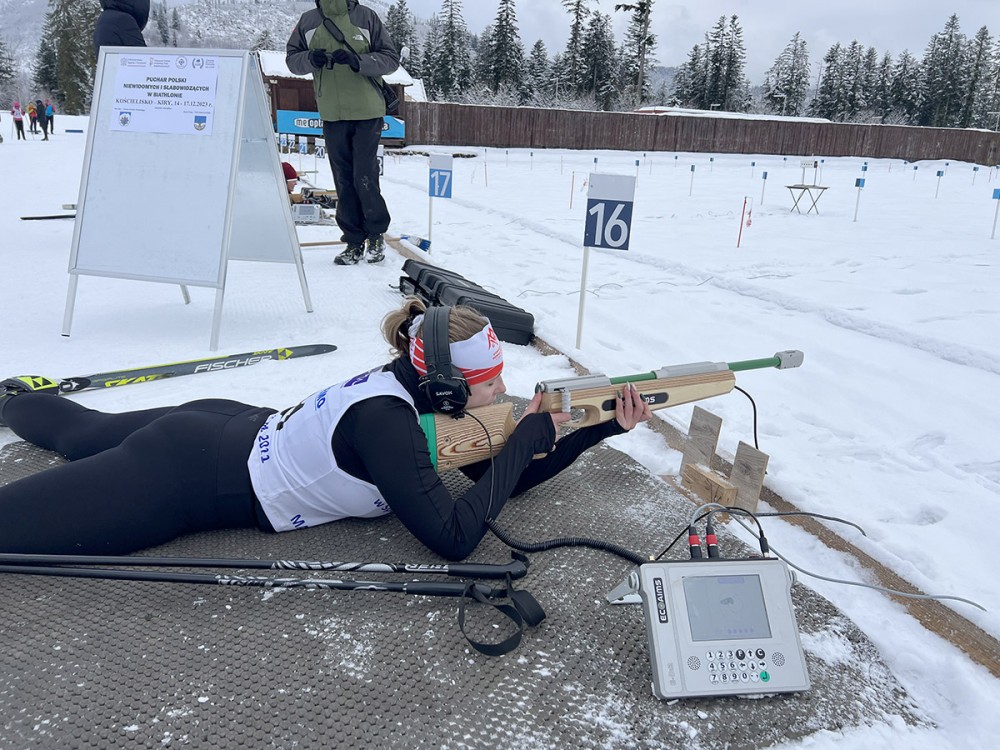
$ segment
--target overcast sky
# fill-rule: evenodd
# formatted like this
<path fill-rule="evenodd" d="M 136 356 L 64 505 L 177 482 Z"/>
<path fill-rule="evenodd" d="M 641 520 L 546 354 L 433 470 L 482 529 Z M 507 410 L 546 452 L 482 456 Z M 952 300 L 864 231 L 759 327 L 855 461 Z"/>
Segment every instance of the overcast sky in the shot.
<path fill-rule="evenodd" d="M 881 55 L 888 50 L 894 58 L 905 48 L 920 58 L 931 36 L 942 29 L 952 12 L 959 16 L 962 31 L 970 38 L 985 24 L 995 37 L 1000 31 L 1000 0 L 838 0 L 834 2 L 814 2 L 806 0 L 699 0 L 686 3 L 655 0 L 653 8 L 653 30 L 657 37 L 656 59 L 666 67 L 684 62 L 693 45 L 703 43 L 704 35 L 722 15 L 737 15 L 742 26 L 747 53 L 747 74 L 753 83 L 760 83 L 766 70 L 797 31 L 806 40 L 813 69 L 834 42 L 849 43 L 856 38 L 865 47 L 874 46 Z M 565 48 L 569 30 L 569 16 L 560 0 L 518 0 L 516 7 L 520 36 L 527 52 L 538 38 L 542 38 L 551 56 Z M 463 0 L 463 16 L 471 32 L 478 33 L 496 17 L 498 0 Z M 627 15 L 613 8 L 624 0 L 590 0 L 590 7 L 614 18 L 616 39 L 622 41 Z M 442 0 L 406 0 L 413 14 L 425 19 L 441 11 Z"/>

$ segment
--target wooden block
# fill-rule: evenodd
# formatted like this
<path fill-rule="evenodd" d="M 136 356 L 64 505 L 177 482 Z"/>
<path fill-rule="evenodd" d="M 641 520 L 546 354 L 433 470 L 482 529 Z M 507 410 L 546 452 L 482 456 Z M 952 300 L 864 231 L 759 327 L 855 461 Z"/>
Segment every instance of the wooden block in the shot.
<path fill-rule="evenodd" d="M 737 495 L 737 488 L 730 481 L 701 464 L 687 464 L 682 469 L 682 484 L 706 502 L 713 502 L 728 506 L 734 505 Z"/>
<path fill-rule="evenodd" d="M 738 446 L 729 480 L 737 489 L 736 506 L 752 512 L 756 512 L 769 458 L 768 455 L 741 441 Z"/>
<path fill-rule="evenodd" d="M 722 425 L 722 418 L 696 405 L 693 411 L 689 430 L 688 441 L 685 443 L 681 466 L 683 472 L 684 467 L 690 464 L 699 464 L 709 467 L 715 454 Z"/>

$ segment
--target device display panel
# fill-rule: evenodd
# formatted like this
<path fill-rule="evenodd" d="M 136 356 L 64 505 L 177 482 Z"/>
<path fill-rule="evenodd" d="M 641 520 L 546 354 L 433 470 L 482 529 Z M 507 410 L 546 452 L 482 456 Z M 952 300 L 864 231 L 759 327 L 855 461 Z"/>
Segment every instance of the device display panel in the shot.
<path fill-rule="evenodd" d="M 766 639 L 772 636 L 759 575 L 711 575 L 687 577 L 683 578 L 683 589 L 686 602 L 687 616 L 692 640 L 698 642 L 740 639 Z"/>

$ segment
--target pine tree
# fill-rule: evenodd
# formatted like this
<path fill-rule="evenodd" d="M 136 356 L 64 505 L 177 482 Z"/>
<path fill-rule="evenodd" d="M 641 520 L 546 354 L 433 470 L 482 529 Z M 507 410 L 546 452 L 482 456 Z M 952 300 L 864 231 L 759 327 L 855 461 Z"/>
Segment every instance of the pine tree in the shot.
<path fill-rule="evenodd" d="M 860 111 L 867 106 L 864 88 L 863 61 L 864 48 L 857 40 L 853 40 L 844 53 L 842 64 L 842 82 L 844 94 L 844 105 L 841 120 L 850 122 L 856 120 Z"/>
<path fill-rule="evenodd" d="M 916 124 L 922 107 L 923 91 L 923 74 L 920 63 L 905 49 L 897 58 L 893 69 L 892 80 L 890 87 L 890 101 L 892 110 L 899 119 L 905 124 Z"/>
<path fill-rule="evenodd" d="M 586 19 L 590 12 L 587 6 L 589 0 L 562 0 L 563 5 L 571 16 L 570 34 L 565 51 L 560 59 L 561 71 L 561 76 L 570 90 L 576 93 L 582 92 L 585 86 L 586 66 L 583 59 L 582 50 Z"/>
<path fill-rule="evenodd" d="M 824 56 L 821 81 L 818 88 L 816 99 L 813 104 L 813 114 L 837 122 L 842 122 L 846 120 L 848 105 L 847 101 L 849 94 L 845 87 L 845 51 L 839 43 L 835 43 Z"/>
<path fill-rule="evenodd" d="M 705 57 L 701 45 L 694 45 L 686 61 L 679 69 L 674 79 L 674 96 L 681 107 L 705 108 L 704 84 L 706 77 L 706 68 Z"/>
<path fill-rule="evenodd" d="M 59 109 L 67 114 L 80 114 L 88 112 L 93 91 L 95 61 L 92 44 L 94 27 L 101 10 L 98 0 L 49 0 L 50 6 L 43 29 L 34 74 L 36 85 L 54 96 Z"/>
<path fill-rule="evenodd" d="M 434 100 L 438 98 L 438 91 L 435 86 L 435 80 L 432 74 L 435 69 L 436 60 L 441 31 L 441 23 L 439 17 L 435 14 L 428 20 L 428 29 L 420 64 L 420 68 L 424 71 L 423 80 L 426 93 L 429 99 Z"/>
<path fill-rule="evenodd" d="M 706 35 L 704 103 L 710 110 L 719 109 L 723 111 L 745 111 L 749 104 L 749 85 L 743 74 L 746 54 L 742 36 L 742 31 L 737 15 L 732 15 L 729 20 L 722 16 L 710 32 Z"/>
<path fill-rule="evenodd" d="M 964 100 L 959 121 L 959 127 L 984 126 L 982 106 L 989 96 L 994 64 L 992 57 L 992 40 L 987 27 L 983 25 L 968 46 L 968 77 Z"/>
<path fill-rule="evenodd" d="M 919 124 L 936 127 L 955 127 L 959 121 L 967 87 L 968 73 L 966 48 L 968 44 L 965 35 L 961 33 L 958 15 L 952 14 L 942 32 L 935 34 L 929 43 L 922 62 L 925 94 Z"/>
<path fill-rule="evenodd" d="M 639 0 L 631 3 L 620 3 L 615 5 L 615 10 L 624 10 L 630 12 L 631 16 L 627 30 L 622 61 L 623 70 L 633 91 L 633 100 L 636 107 L 650 98 L 648 82 L 646 76 L 647 65 L 653 62 L 651 58 L 656 43 L 655 36 L 650 31 L 652 0 Z"/>
<path fill-rule="evenodd" d="M 591 15 L 582 40 L 582 59 L 585 66 L 582 93 L 593 97 L 596 107 L 601 110 L 612 110 L 616 101 L 619 82 L 617 74 L 618 69 L 616 52 L 610 17 L 599 13 L 595 13 Z"/>
<path fill-rule="evenodd" d="M 469 88 L 473 75 L 468 32 L 462 13 L 462 0 L 442 0 L 440 43 L 437 48 L 430 74 L 440 98 L 453 101 Z"/>
<path fill-rule="evenodd" d="M 763 89 L 763 100 L 774 113 L 791 116 L 800 116 L 804 110 L 810 74 L 806 43 L 797 32 L 789 42 L 766 74 Z"/>
<path fill-rule="evenodd" d="M 15 66 L 13 58 L 4 39 L 0 37 L 0 93 L 7 94 L 7 88 L 12 84 L 15 77 Z"/>
<path fill-rule="evenodd" d="M 154 22 L 161 46 L 169 46 L 170 38 L 170 27 L 168 11 L 165 0 L 160 0 L 160 2 L 154 4 L 151 15 Z"/>
<path fill-rule="evenodd" d="M 1000 131 L 1000 38 L 998 38 L 994 49 L 992 68 L 988 78 L 991 83 L 987 83 L 983 102 L 980 112 L 980 126 Z"/>
<path fill-rule="evenodd" d="M 409 57 L 414 56 L 414 48 L 415 34 L 412 16 L 405 0 L 398 0 L 394 4 L 390 5 L 386 13 L 385 28 L 397 49 L 401 51 L 406 46 L 409 50 Z"/>
<path fill-rule="evenodd" d="M 256 52 L 263 50 L 279 50 L 285 46 L 277 42 L 268 29 L 264 29 L 256 38 L 251 45 L 250 50 Z"/>
<path fill-rule="evenodd" d="M 172 12 L 170 25 L 171 41 L 171 46 L 175 47 L 179 46 L 178 41 L 182 25 L 178 9 L 175 7 Z"/>
<path fill-rule="evenodd" d="M 546 48 L 543 41 L 539 38 L 533 46 L 526 62 L 526 72 L 524 89 L 526 100 L 536 106 L 546 103 L 551 94 L 550 65 Z"/>
<path fill-rule="evenodd" d="M 512 91 L 522 92 L 524 80 L 524 49 L 518 32 L 515 5 L 514 0 L 500 0 L 490 39 L 486 46 L 490 47 L 487 53 L 490 63 L 490 70 L 488 84 L 491 90 L 495 93 L 502 89 L 508 89 Z"/>
<path fill-rule="evenodd" d="M 878 67 L 872 98 L 872 110 L 878 122 L 884 124 L 888 122 L 892 115 L 892 100 L 891 89 L 893 74 L 893 62 L 890 54 L 886 51 Z"/>

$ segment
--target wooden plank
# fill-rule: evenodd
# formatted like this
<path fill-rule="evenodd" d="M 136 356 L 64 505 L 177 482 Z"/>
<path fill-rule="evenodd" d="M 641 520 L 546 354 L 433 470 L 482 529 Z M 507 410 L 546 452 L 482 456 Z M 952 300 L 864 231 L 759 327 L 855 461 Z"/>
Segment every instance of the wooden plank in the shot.
<path fill-rule="evenodd" d="M 737 497 L 735 505 L 751 512 L 757 511 L 761 490 L 763 486 L 769 456 L 750 445 L 740 441 L 734 458 L 733 465 L 729 478 L 730 482 L 737 488 Z"/>
<path fill-rule="evenodd" d="M 688 433 L 689 439 L 685 442 L 682 459 L 681 469 L 690 464 L 701 464 L 705 466 L 711 466 L 712 459 L 716 452 L 722 424 L 722 419 L 699 406 L 695 406 L 693 411 Z"/>
<path fill-rule="evenodd" d="M 737 488 L 723 476 L 699 464 L 688 464 L 683 467 L 681 474 L 683 486 L 690 490 L 706 503 L 711 502 L 727 506 L 731 506 L 736 502 Z"/>

